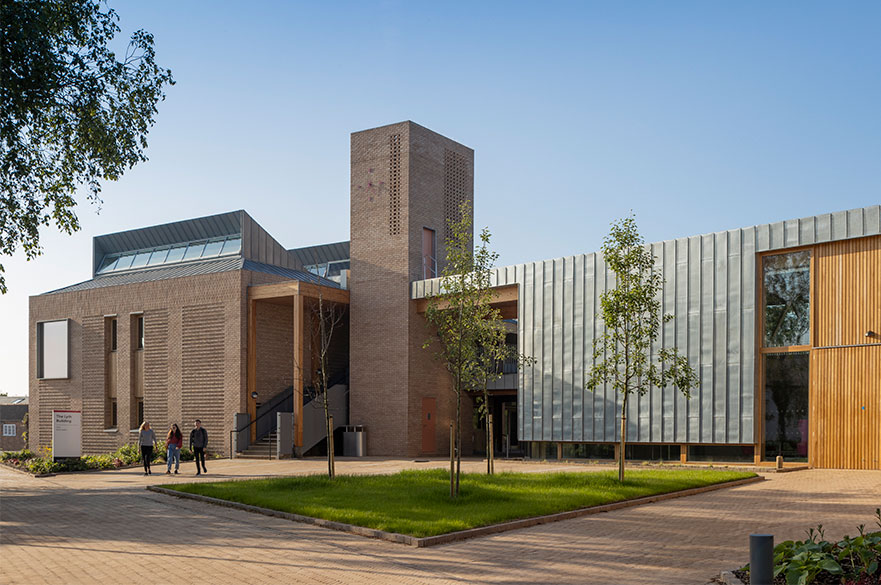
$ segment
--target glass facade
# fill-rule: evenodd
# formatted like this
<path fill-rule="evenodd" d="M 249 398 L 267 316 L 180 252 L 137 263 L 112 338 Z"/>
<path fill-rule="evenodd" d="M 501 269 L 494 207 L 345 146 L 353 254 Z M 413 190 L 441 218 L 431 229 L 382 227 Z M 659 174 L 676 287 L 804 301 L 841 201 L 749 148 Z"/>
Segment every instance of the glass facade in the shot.
<path fill-rule="evenodd" d="M 104 274 L 118 271 L 171 264 L 186 261 L 204 259 L 236 254 L 241 253 L 241 237 L 236 235 L 213 240 L 183 243 L 170 246 L 162 246 L 150 249 L 122 253 L 108 254 L 103 260 L 97 274 Z"/>
<path fill-rule="evenodd" d="M 765 460 L 774 460 L 779 454 L 788 460 L 807 460 L 808 432 L 809 352 L 803 352 L 765 354 L 764 359 L 764 428 Z"/>
<path fill-rule="evenodd" d="M 764 347 L 800 346 L 809 344 L 810 306 L 810 251 L 800 251 L 784 254 L 771 255 L 763 257 L 764 319 Z"/>
<path fill-rule="evenodd" d="M 304 268 L 311 273 L 326 278 L 331 278 L 339 276 L 343 270 L 347 270 L 350 269 L 350 260 L 347 259 L 319 264 L 305 266 Z"/>

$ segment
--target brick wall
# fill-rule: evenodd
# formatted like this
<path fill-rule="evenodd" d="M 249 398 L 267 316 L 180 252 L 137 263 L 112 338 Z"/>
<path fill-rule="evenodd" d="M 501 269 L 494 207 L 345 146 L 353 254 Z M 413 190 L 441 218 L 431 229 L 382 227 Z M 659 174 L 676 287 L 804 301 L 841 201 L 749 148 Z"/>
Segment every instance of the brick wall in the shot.
<path fill-rule="evenodd" d="M 31 432 L 29 437 L 30 449 L 51 444 L 51 410 L 56 409 L 83 410 L 83 449 L 86 454 L 108 452 L 134 439 L 131 402 L 133 322 L 132 313 L 143 312 L 145 323 L 144 374 L 144 415 L 161 437 L 171 423 L 177 422 L 185 432 L 192 427 L 192 418 L 200 417 L 211 435 L 211 449 L 225 454 L 234 413 L 245 411 L 247 336 L 246 288 L 251 284 L 282 281 L 281 277 L 246 271 L 230 271 L 175 279 L 31 297 L 29 327 Z M 64 380 L 36 380 L 36 322 L 70 318 L 70 377 Z M 118 424 L 116 429 L 105 429 L 106 359 L 113 360 L 117 370 Z M 106 315 L 118 315 L 117 352 L 105 352 L 107 330 L 103 322 Z"/>
<path fill-rule="evenodd" d="M 256 388 L 259 395 L 258 402 L 264 403 L 293 384 L 293 307 L 291 303 L 280 304 L 264 301 L 256 302 L 257 336 L 257 379 Z"/>
<path fill-rule="evenodd" d="M 367 425 L 368 454 L 414 456 L 421 452 L 422 397 L 437 398 L 437 443 L 440 454 L 448 450 L 448 426 L 453 409 L 448 377 L 440 364 L 433 361 L 431 352 L 421 349 L 427 334 L 421 317 L 411 307 L 408 288 L 409 281 L 422 278 L 422 232 L 424 227 L 434 229 L 438 236 L 438 255 L 443 258 L 445 202 L 449 208 L 451 191 L 458 200 L 473 201 L 473 150 L 410 122 L 405 122 L 352 134 L 351 140 L 351 380 L 350 399 L 352 423 Z M 456 158 L 456 174 L 446 173 L 445 162 Z"/>

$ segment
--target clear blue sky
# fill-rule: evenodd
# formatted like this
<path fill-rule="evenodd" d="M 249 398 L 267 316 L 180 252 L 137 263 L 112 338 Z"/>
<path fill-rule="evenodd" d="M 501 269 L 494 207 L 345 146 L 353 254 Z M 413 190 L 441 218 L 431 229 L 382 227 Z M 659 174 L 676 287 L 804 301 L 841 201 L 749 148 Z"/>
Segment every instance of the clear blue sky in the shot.
<path fill-rule="evenodd" d="M 349 133 L 407 118 L 475 148 L 476 223 L 490 227 L 501 265 L 597 250 L 610 222 L 633 209 L 645 238 L 653 241 L 875 204 L 881 201 L 881 7 L 880 2 L 547 2 L 127 2 L 109 1 L 121 17 L 124 36 L 141 27 L 155 34 L 158 62 L 171 68 L 178 83 L 169 90 L 149 139 L 148 161 L 106 187 L 100 215 L 84 199 L 78 208 L 84 230 L 71 238 L 44 231 L 45 254 L 34 262 L 4 258 L 10 292 L 0 300 L 0 392 L 27 393 L 27 297 L 90 278 L 91 236 L 243 208 L 288 248 L 349 239 Z"/>

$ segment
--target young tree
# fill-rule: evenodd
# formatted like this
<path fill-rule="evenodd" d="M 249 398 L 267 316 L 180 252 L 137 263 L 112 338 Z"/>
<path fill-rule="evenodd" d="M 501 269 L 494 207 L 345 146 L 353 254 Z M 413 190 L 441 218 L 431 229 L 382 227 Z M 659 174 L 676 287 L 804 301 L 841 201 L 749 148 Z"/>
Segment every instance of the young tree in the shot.
<path fill-rule="evenodd" d="M 456 401 L 456 413 L 454 428 L 455 473 L 451 473 L 451 494 L 458 497 L 461 463 L 461 406 L 463 394 L 480 386 L 483 375 L 480 368 L 479 356 L 481 343 L 486 337 L 487 319 L 491 314 L 492 291 L 489 286 L 489 271 L 497 255 L 489 250 L 490 233 L 485 227 L 480 233 L 480 245 L 475 249 L 472 244 L 471 207 L 466 203 L 460 207 L 460 220 L 449 223 L 452 235 L 446 245 L 446 264 L 441 274 L 440 292 L 429 297 L 425 316 L 427 321 L 435 330 L 436 337 L 426 341 L 423 347 L 428 348 L 436 340 L 438 345 L 437 358 L 443 361 L 452 379 L 452 388 Z"/>
<path fill-rule="evenodd" d="M 489 383 L 502 377 L 504 373 L 499 364 L 509 360 L 516 360 L 519 369 L 535 363 L 535 358 L 518 353 L 516 347 L 507 345 L 506 340 L 507 333 L 500 312 L 494 308 L 490 308 L 489 312 L 483 323 L 484 327 L 480 341 L 477 359 L 477 365 L 481 387 L 476 390 L 482 391 L 478 406 L 478 413 L 485 420 L 486 434 L 487 474 L 494 474 L 494 453 L 492 441 L 493 423 L 490 407 L 488 388 Z"/>
<path fill-rule="evenodd" d="M 165 96 L 163 86 L 175 84 L 170 70 L 156 66 L 152 35 L 142 30 L 135 32 L 121 59 L 108 47 L 119 30 L 117 13 L 94 0 L 1 0 L 0 5 L 0 255 L 12 255 L 20 245 L 29 260 L 40 254 L 39 229 L 53 221 L 59 229 L 70 234 L 81 227 L 74 210 L 76 189 L 85 183 L 91 191 L 90 200 L 99 204 L 100 181 L 116 180 L 128 169 L 145 160 L 146 136 L 157 112 L 156 106 Z M 7 291 L 0 263 L 0 294 Z"/>
<path fill-rule="evenodd" d="M 345 305 L 325 301 L 323 295 L 323 287 L 319 286 L 317 301 L 313 304 L 311 312 L 313 323 L 317 323 L 317 327 L 312 327 L 312 343 L 318 364 L 318 368 L 313 377 L 313 398 L 324 410 L 327 439 L 327 453 L 328 475 L 331 480 L 335 477 L 335 465 L 331 399 L 329 393 L 329 359 L 333 348 L 334 335 L 344 324 L 347 309 Z"/>
<path fill-rule="evenodd" d="M 662 388 L 671 385 L 687 397 L 699 381 L 685 357 L 680 355 L 675 347 L 660 349 L 656 361 L 652 361 L 650 355 L 651 346 L 661 333 L 661 324 L 672 319 L 672 315 L 662 315 L 659 293 L 663 285 L 662 276 L 653 270 L 654 256 L 646 246 L 638 231 L 635 219 L 632 215 L 612 224 L 609 235 L 605 239 L 601 250 L 607 266 L 616 276 L 616 287 L 608 290 L 601 295 L 601 314 L 606 330 L 594 343 L 594 365 L 591 369 L 586 387 L 593 391 L 602 384 L 609 384 L 622 395 L 620 443 L 618 459 L 619 481 L 623 481 L 626 438 L 626 416 L 629 395 L 635 393 L 642 397 L 652 386 Z"/>

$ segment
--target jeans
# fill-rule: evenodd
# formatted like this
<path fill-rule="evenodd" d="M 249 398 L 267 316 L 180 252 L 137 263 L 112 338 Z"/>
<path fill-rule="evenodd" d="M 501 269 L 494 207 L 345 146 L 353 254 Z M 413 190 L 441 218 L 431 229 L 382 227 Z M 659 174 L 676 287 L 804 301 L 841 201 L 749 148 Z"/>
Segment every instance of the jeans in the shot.
<path fill-rule="evenodd" d="M 175 467 L 175 472 L 177 472 L 179 468 L 180 462 L 180 447 L 173 445 L 169 445 L 167 451 L 167 471 L 171 471 L 172 463 L 174 463 Z"/>
<path fill-rule="evenodd" d="M 147 446 L 141 445 L 140 447 L 142 460 L 145 472 L 146 473 L 150 473 L 150 465 L 152 460 L 153 452 L 153 445 Z"/>
<path fill-rule="evenodd" d="M 200 470 L 200 458 L 201 460 L 201 467 L 203 471 L 207 472 L 207 469 L 205 467 L 205 453 L 203 447 L 193 447 L 195 461 L 196 465 L 196 470 L 198 474 Z"/>

